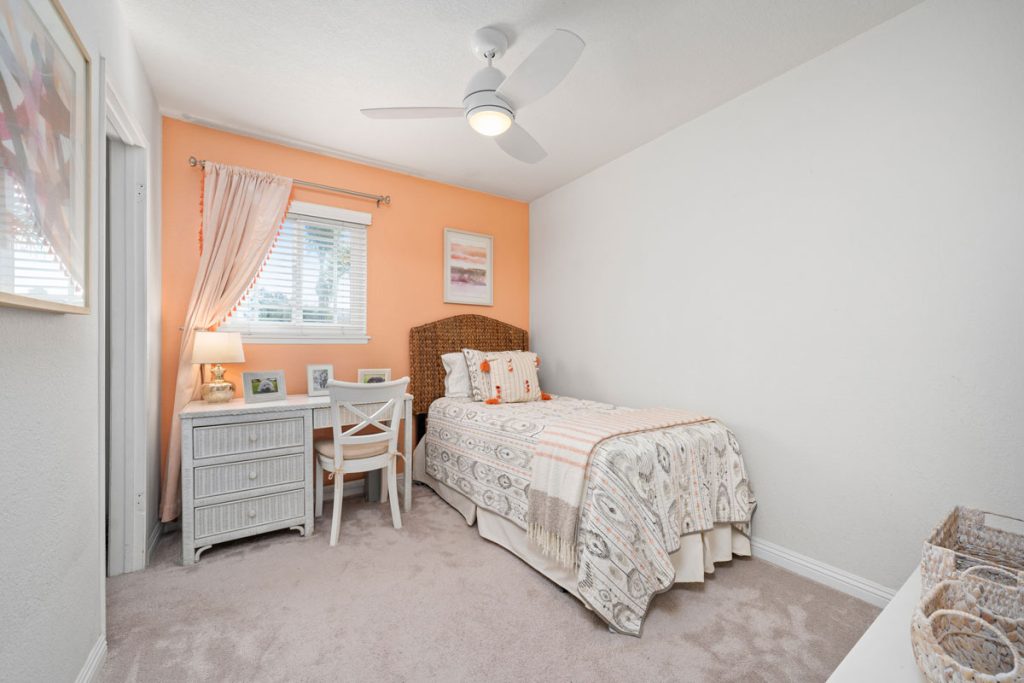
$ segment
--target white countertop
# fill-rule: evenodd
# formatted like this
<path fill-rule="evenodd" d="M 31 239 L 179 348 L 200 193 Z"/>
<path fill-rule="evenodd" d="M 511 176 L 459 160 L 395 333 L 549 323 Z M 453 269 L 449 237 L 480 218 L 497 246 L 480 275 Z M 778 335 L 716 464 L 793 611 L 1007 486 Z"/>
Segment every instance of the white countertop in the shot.
<path fill-rule="evenodd" d="M 921 583 L 919 567 L 912 574 L 828 679 L 829 683 L 862 683 L 868 681 L 927 683 L 927 679 L 918 667 L 913 655 L 910 635 L 912 614 L 920 600 Z"/>
<path fill-rule="evenodd" d="M 327 407 L 329 403 L 329 396 L 311 396 L 304 394 L 290 395 L 281 400 L 251 403 L 245 403 L 244 398 L 235 398 L 227 402 L 219 403 L 208 403 L 202 400 L 193 401 L 186 405 L 179 415 L 183 417 L 199 417 L 215 415 L 247 414 L 285 410 L 293 410 L 314 407 Z"/>
<path fill-rule="evenodd" d="M 286 410 L 297 410 L 309 408 L 327 408 L 330 404 L 328 395 L 310 396 L 306 394 L 288 395 L 285 399 L 273 401 L 246 403 L 243 398 L 235 398 L 227 402 L 219 403 L 208 403 L 202 400 L 191 401 L 180 413 L 179 417 L 201 417 L 219 415 L 253 414 Z M 409 400 L 413 398 L 411 394 L 406 394 L 404 399 Z"/>

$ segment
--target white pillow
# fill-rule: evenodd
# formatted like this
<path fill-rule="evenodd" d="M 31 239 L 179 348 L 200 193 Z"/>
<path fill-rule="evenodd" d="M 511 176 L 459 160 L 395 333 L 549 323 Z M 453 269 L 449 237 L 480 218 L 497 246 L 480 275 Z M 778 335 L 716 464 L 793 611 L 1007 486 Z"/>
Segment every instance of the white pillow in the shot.
<path fill-rule="evenodd" d="M 533 352 L 512 351 L 514 352 L 499 352 L 486 354 L 482 370 L 489 378 L 491 387 L 490 394 L 484 402 L 491 404 L 525 402 L 550 399 L 550 397 L 542 392 L 539 383 L 537 371 L 539 364 L 539 357 Z"/>
<path fill-rule="evenodd" d="M 441 359 L 446 373 L 445 380 L 445 396 L 452 398 L 469 398 L 472 394 L 472 388 L 466 360 L 462 352 L 454 352 L 441 355 Z"/>
<path fill-rule="evenodd" d="M 471 390 L 471 394 L 474 401 L 484 401 L 488 399 L 491 393 L 491 386 L 489 375 L 481 371 L 481 364 L 485 360 L 486 354 L 478 350 L 466 348 L 462 350 L 467 367 L 469 375 Z"/>

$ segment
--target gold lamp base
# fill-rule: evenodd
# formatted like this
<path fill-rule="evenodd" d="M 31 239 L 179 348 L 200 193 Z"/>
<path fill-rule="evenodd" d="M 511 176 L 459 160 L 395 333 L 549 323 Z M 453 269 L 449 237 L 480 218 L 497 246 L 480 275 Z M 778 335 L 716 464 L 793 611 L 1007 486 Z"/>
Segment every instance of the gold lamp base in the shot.
<path fill-rule="evenodd" d="M 201 389 L 202 399 L 209 403 L 221 403 L 230 401 L 234 396 L 234 384 L 223 379 L 224 370 L 219 362 L 211 370 L 213 377 L 212 381 L 202 384 Z"/>

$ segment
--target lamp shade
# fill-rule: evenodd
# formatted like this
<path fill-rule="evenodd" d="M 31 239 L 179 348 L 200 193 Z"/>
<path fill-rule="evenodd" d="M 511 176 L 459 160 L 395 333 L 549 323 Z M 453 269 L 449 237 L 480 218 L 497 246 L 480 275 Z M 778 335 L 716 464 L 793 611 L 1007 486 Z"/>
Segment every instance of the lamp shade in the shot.
<path fill-rule="evenodd" d="M 240 333 L 224 332 L 213 332 L 201 331 L 196 333 L 192 357 L 192 364 L 215 363 L 236 363 L 245 362 Z"/>

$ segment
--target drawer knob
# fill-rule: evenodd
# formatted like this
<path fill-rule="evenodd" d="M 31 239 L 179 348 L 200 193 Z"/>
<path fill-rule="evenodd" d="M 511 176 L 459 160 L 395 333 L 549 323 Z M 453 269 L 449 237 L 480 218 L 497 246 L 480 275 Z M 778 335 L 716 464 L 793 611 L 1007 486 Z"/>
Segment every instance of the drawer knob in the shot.
<path fill-rule="evenodd" d="M 248 515 L 250 518 L 254 518 L 256 516 L 257 512 L 255 508 L 250 508 Z"/>
<path fill-rule="evenodd" d="M 248 437 L 250 442 L 255 442 L 258 440 L 259 436 L 258 432 L 255 430 L 251 430 Z"/>
<path fill-rule="evenodd" d="M 254 470 L 249 472 L 248 476 L 249 480 L 256 480 L 258 475 L 257 471 Z"/>

